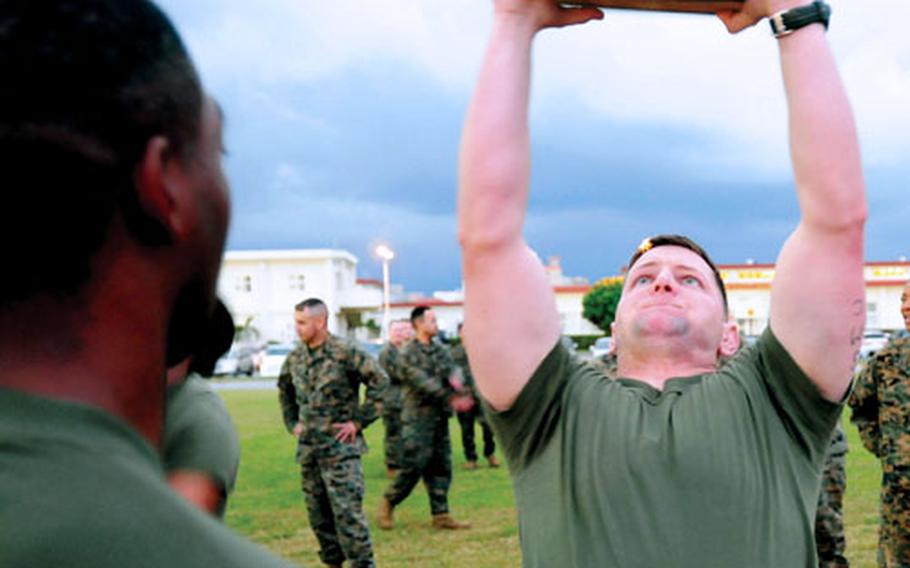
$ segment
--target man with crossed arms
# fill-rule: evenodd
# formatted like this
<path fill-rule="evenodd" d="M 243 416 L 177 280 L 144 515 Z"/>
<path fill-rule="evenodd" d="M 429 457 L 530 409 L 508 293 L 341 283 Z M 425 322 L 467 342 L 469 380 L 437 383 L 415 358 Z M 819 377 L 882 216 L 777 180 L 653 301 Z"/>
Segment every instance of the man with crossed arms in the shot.
<path fill-rule="evenodd" d="M 562 8 L 550 0 L 495 0 L 492 33 L 464 130 L 460 160 L 459 226 L 466 294 L 467 348 L 478 385 L 489 406 L 514 479 L 525 566 L 709 567 L 808 567 L 817 565 L 812 524 L 825 450 L 841 410 L 864 323 L 863 240 L 866 207 L 857 138 L 849 105 L 821 24 L 809 24 L 777 40 L 790 116 L 791 155 L 801 219 L 780 252 L 771 293 L 770 326 L 758 342 L 721 370 L 714 370 L 718 357 L 735 352 L 739 342 L 735 325 L 729 321 L 722 282 L 705 252 L 688 239 L 667 236 L 646 240 L 631 260 L 614 327 L 620 379 L 609 380 L 568 353 L 559 343 L 559 318 L 543 266 L 521 235 L 529 187 L 530 157 L 527 118 L 532 41 L 539 30 L 599 20 L 603 13 L 591 8 Z M 747 0 L 741 11 L 718 14 L 730 32 L 737 32 L 770 15 L 802 6 L 807 0 Z"/>

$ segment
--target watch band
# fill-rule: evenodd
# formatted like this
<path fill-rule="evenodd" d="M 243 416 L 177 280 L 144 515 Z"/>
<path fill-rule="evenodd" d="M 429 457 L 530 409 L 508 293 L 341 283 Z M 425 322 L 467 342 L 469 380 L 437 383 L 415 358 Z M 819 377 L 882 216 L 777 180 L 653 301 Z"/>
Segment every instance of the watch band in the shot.
<path fill-rule="evenodd" d="M 801 28 L 814 23 L 822 23 L 827 31 L 830 19 L 831 9 L 829 5 L 820 1 L 816 1 L 811 4 L 779 12 L 770 16 L 769 21 L 773 35 L 778 38 L 788 35 Z"/>

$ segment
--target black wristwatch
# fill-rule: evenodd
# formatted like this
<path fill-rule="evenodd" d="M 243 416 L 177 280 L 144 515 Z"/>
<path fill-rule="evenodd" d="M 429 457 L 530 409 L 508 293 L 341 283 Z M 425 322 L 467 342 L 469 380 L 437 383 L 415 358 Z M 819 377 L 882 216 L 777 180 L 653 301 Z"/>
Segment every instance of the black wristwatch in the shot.
<path fill-rule="evenodd" d="M 778 38 L 788 35 L 801 28 L 814 23 L 822 23 L 827 31 L 831 13 L 831 9 L 829 5 L 820 1 L 816 1 L 811 4 L 782 11 L 770 16 L 769 20 L 773 35 Z"/>

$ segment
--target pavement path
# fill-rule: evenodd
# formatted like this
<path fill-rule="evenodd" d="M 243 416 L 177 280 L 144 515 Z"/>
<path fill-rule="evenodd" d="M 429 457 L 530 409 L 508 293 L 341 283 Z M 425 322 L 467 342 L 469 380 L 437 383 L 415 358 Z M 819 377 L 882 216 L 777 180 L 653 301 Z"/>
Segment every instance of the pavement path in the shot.
<path fill-rule="evenodd" d="M 212 381 L 211 384 L 214 390 L 236 391 L 237 390 L 272 390 L 276 389 L 276 379 L 270 378 L 268 379 L 244 379 L 220 381 Z"/>

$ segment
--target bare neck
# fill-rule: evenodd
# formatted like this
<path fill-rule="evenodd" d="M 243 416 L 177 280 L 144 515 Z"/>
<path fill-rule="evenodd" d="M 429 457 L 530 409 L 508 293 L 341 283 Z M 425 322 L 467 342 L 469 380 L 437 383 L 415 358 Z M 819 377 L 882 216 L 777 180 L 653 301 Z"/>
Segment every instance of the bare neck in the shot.
<path fill-rule="evenodd" d="M 620 351 L 617 355 L 617 372 L 620 377 L 636 379 L 649 385 L 658 390 L 663 390 L 668 380 L 674 378 L 690 376 L 713 372 L 716 368 L 716 360 L 709 360 L 709 356 L 699 357 L 691 351 L 676 353 L 655 351 L 642 353 L 641 351 L 630 350 L 626 352 Z"/>
<path fill-rule="evenodd" d="M 86 298 L 65 300 L 41 299 L 31 301 L 0 313 L 0 360 L 4 361 L 0 374 L 0 386 L 44 397 L 95 406 L 126 421 L 154 446 L 160 445 L 164 408 L 167 322 L 171 309 L 161 298 L 162 294 L 140 289 L 159 285 L 152 276 L 147 283 L 140 283 L 144 274 L 116 285 L 102 286 Z"/>
<path fill-rule="evenodd" d="M 415 339 L 422 344 L 426 345 L 430 343 L 434 336 L 423 332 L 417 332 L 415 335 Z"/>
<path fill-rule="evenodd" d="M 321 346 L 328 340 L 329 334 L 327 330 L 320 330 L 310 341 L 306 342 L 308 347 L 311 349 L 315 349 Z"/>

